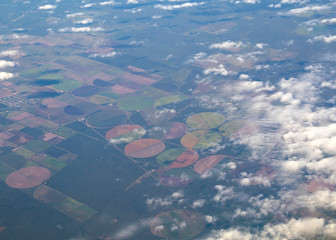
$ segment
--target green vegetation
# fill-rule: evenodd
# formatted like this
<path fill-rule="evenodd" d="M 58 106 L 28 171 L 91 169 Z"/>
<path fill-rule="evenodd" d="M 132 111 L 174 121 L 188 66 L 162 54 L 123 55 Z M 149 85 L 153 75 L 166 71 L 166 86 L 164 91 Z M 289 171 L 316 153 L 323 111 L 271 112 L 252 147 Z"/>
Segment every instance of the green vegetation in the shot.
<path fill-rule="evenodd" d="M 35 190 L 33 195 L 35 199 L 43 202 L 53 207 L 59 211 L 75 219 L 80 222 L 84 223 L 97 213 L 97 211 L 74 199 L 45 185 L 41 185 Z"/>
<path fill-rule="evenodd" d="M 42 161 L 41 164 L 48 168 L 52 169 L 53 170 L 58 171 L 65 167 L 68 164 L 65 164 L 65 163 L 61 161 L 51 157 L 48 157 Z"/>
<path fill-rule="evenodd" d="M 24 145 L 24 147 L 31 151 L 39 153 L 37 152 L 40 152 L 44 151 L 53 145 L 49 143 L 41 140 L 33 140 L 29 142 Z"/>
<path fill-rule="evenodd" d="M 215 146 L 215 145 L 220 143 L 222 141 L 222 137 L 219 133 L 207 130 L 197 130 L 199 131 L 194 131 L 189 133 L 185 135 L 181 138 L 181 144 L 188 148 L 199 149 L 204 149 Z"/>
<path fill-rule="evenodd" d="M 77 132 L 67 127 L 62 127 L 53 132 L 56 134 L 62 137 L 67 138 L 68 138 L 77 134 Z"/>
<path fill-rule="evenodd" d="M 216 132 L 210 132 L 200 137 L 198 143 L 192 148 L 197 149 L 204 149 L 215 146 L 215 145 L 220 143 L 222 141 L 222 137 Z"/>
<path fill-rule="evenodd" d="M 115 99 L 107 97 L 100 95 L 93 95 L 90 99 L 93 103 L 98 104 L 109 104 L 115 102 Z"/>
<path fill-rule="evenodd" d="M 197 114 L 188 117 L 186 124 L 190 127 L 194 129 L 210 129 L 215 128 L 219 126 L 225 121 L 225 117 L 222 115 L 218 113 L 214 112 L 205 112 Z"/>
<path fill-rule="evenodd" d="M 322 25 L 318 25 L 310 26 L 299 25 L 295 30 L 297 34 L 308 36 L 315 36 L 325 34 L 325 33 L 327 30 L 327 28 L 326 27 Z"/>
<path fill-rule="evenodd" d="M 159 99 L 155 101 L 154 106 L 157 107 L 163 105 L 174 103 L 180 102 L 185 100 L 189 99 L 189 97 L 184 95 L 169 95 L 171 96 L 166 96 Z"/>
<path fill-rule="evenodd" d="M 162 166 L 167 166 L 169 165 L 179 157 L 186 149 L 184 148 L 174 148 L 165 151 L 159 154 L 156 158 L 157 163 Z"/>
<path fill-rule="evenodd" d="M 45 70 L 45 68 L 31 68 L 33 69 L 28 69 L 23 71 L 20 73 L 20 77 L 25 78 L 35 78 L 41 75 Z"/>
<path fill-rule="evenodd" d="M 59 83 L 54 85 L 54 88 L 58 90 L 65 91 L 73 90 L 74 89 L 82 85 L 83 84 L 79 81 L 71 79 L 67 79 L 63 80 L 63 81 Z"/>
<path fill-rule="evenodd" d="M 131 111 L 139 110 L 147 108 L 153 106 L 153 104 L 154 100 L 151 98 L 145 95 L 130 95 L 122 98 L 118 100 L 118 106 L 119 108 L 124 110 Z"/>
<path fill-rule="evenodd" d="M 47 74 L 44 74 L 38 77 L 37 79 L 46 80 L 62 80 L 63 78 L 63 76 L 59 74 L 55 73 L 51 73 Z"/>
<path fill-rule="evenodd" d="M 26 158 L 28 158 L 32 157 L 35 153 L 23 147 L 20 148 L 15 151 L 15 153 L 22 156 Z"/>
<path fill-rule="evenodd" d="M 187 79 L 191 73 L 191 69 L 183 69 L 179 71 L 175 73 L 174 72 L 171 76 L 171 79 L 181 84 L 183 84 Z"/>
<path fill-rule="evenodd" d="M 110 109 L 108 110 L 102 110 L 95 113 L 94 113 L 88 117 L 87 122 L 90 126 L 103 128 L 112 127 L 117 124 L 120 123 L 122 123 L 127 118 L 126 114 L 122 111 L 117 109 L 117 110 Z"/>
<path fill-rule="evenodd" d="M 0 180 L 5 181 L 7 177 L 7 176 L 13 172 L 15 171 L 3 163 L 1 161 L 0 163 Z"/>
<path fill-rule="evenodd" d="M 219 128 L 220 133 L 224 136 L 229 137 L 236 132 L 247 123 L 246 122 L 245 120 L 234 120 L 236 121 L 231 121 L 224 124 Z"/>
<path fill-rule="evenodd" d="M 16 153 L 17 152 L 9 152 L 9 153 L 2 155 L 1 156 L 0 161 L 5 164 L 11 168 L 15 169 L 19 169 L 23 167 L 26 163 L 26 159 L 21 155 Z"/>

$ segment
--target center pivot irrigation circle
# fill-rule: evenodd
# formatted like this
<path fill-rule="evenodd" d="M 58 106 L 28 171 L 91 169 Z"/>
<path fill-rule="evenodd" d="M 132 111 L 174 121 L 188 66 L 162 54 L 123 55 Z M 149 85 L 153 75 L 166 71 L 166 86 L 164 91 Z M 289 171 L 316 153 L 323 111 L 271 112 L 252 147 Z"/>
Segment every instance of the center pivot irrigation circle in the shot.
<path fill-rule="evenodd" d="M 147 138 L 146 139 L 142 139 L 136 140 L 132 142 L 125 146 L 124 150 L 126 155 L 136 158 L 146 158 L 154 156 L 158 154 L 164 150 L 165 148 L 165 144 L 161 141 L 157 139 Z"/>
<path fill-rule="evenodd" d="M 16 171 L 10 174 L 6 179 L 6 181 L 7 185 L 13 188 L 23 189 L 30 188 L 37 186 L 41 184 L 50 178 L 51 174 L 49 170 L 47 168 L 41 167 L 26 167 L 28 168 L 23 168 Z"/>

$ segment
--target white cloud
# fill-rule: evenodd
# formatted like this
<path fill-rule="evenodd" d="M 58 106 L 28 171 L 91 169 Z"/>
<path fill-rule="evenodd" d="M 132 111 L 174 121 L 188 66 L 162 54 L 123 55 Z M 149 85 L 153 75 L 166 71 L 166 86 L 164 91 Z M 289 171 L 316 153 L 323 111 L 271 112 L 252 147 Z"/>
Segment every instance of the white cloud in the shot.
<path fill-rule="evenodd" d="M 127 4 L 138 4 L 138 0 L 127 0 Z"/>
<path fill-rule="evenodd" d="M 136 140 L 134 137 L 120 137 L 122 138 L 110 139 L 109 138 L 109 142 L 112 144 L 117 144 L 126 143 Z"/>
<path fill-rule="evenodd" d="M 206 214 L 205 219 L 207 223 L 212 223 L 216 222 L 217 219 L 216 218 L 212 216 L 207 215 Z"/>
<path fill-rule="evenodd" d="M 198 98 L 202 106 L 220 108 L 229 116 L 243 116 L 256 122 L 260 125 L 260 133 L 248 136 L 243 135 L 238 139 L 233 140 L 238 144 L 247 144 L 251 152 L 250 161 L 256 161 L 260 164 L 266 164 L 277 170 L 275 175 L 242 172 L 238 177 L 237 182 L 245 186 L 256 184 L 262 184 L 268 186 L 275 184 L 281 189 L 274 198 L 265 199 L 261 198 L 248 201 L 250 206 L 240 209 L 236 209 L 234 215 L 246 218 L 250 217 L 255 218 L 261 214 L 275 213 L 284 214 L 294 212 L 305 206 L 310 211 L 336 211 L 336 193 L 327 185 L 336 186 L 336 107 L 332 106 L 324 107 L 324 103 L 334 96 L 327 98 L 322 93 L 323 88 L 335 88 L 335 72 L 329 67 L 320 64 L 306 67 L 305 73 L 293 78 L 281 79 L 275 85 L 266 82 L 239 80 L 218 84 L 218 94 L 203 96 Z M 244 236 L 250 234 L 252 239 L 300 239 L 298 235 L 305 239 L 305 231 L 309 232 L 310 230 L 299 230 L 303 225 L 316 221 L 316 225 L 323 228 L 310 229 L 312 235 L 323 236 L 329 231 L 334 231 L 335 223 L 327 226 L 320 224 L 323 220 L 300 219 L 274 225 L 268 225 L 256 236 L 251 233 L 249 229 L 231 229 L 215 233 L 219 240 L 229 232 L 238 234 L 237 230 Z M 220 185 L 215 187 L 218 192 L 214 197 L 214 201 L 221 203 L 233 196 L 232 192 L 223 192 L 229 188 Z M 317 179 L 326 183 L 312 193 L 307 191 L 303 184 Z M 213 178 L 214 174 L 210 172 L 209 176 Z"/>
<path fill-rule="evenodd" d="M 163 207 L 170 206 L 174 203 L 178 203 L 179 204 L 184 202 L 184 198 L 183 200 L 184 195 L 182 191 L 179 191 L 172 193 L 172 195 L 165 197 L 155 197 L 147 199 L 146 200 L 146 205 L 151 209 L 161 208 Z"/>
<path fill-rule="evenodd" d="M 316 40 L 319 41 L 324 41 L 326 43 L 331 43 L 336 41 L 336 35 L 332 35 L 324 36 L 326 35 L 322 35 L 314 37 L 315 42 Z"/>
<path fill-rule="evenodd" d="M 240 179 L 239 183 L 243 186 L 258 185 L 262 185 L 266 187 L 270 187 L 271 185 L 270 180 L 268 178 L 261 176 L 248 176 L 250 177 L 245 177 L 241 179 Z"/>
<path fill-rule="evenodd" d="M 176 199 L 184 197 L 184 195 L 182 191 L 176 191 L 178 192 L 174 192 L 172 195 L 172 197 Z"/>
<path fill-rule="evenodd" d="M 251 234 L 247 232 L 241 231 L 237 229 L 224 229 L 226 230 L 213 231 L 210 237 L 207 237 L 206 240 L 252 240 L 252 234 Z"/>
<path fill-rule="evenodd" d="M 141 231 L 142 230 L 149 227 L 151 220 L 152 219 L 143 219 L 139 221 L 131 224 L 123 228 L 113 235 L 113 239 L 130 239 L 135 237 L 134 235 Z"/>
<path fill-rule="evenodd" d="M 211 49 L 215 49 L 213 48 L 219 49 L 223 49 L 227 50 L 234 49 L 238 49 L 242 47 L 246 47 L 245 46 L 242 42 L 235 42 L 228 40 L 230 41 L 225 41 L 221 43 L 212 44 L 208 47 Z"/>
<path fill-rule="evenodd" d="M 66 14 L 67 19 L 68 18 L 72 18 L 77 17 L 84 15 L 84 12 L 77 12 L 79 13 Z"/>
<path fill-rule="evenodd" d="M 202 60 L 206 57 L 207 57 L 207 54 L 203 52 L 200 52 L 196 54 L 189 59 L 188 58 L 187 63 L 191 63 L 196 62 Z"/>
<path fill-rule="evenodd" d="M 7 50 L 0 52 L 0 57 L 8 57 L 6 56 L 10 57 L 15 56 L 19 54 L 19 51 L 17 50 Z"/>
<path fill-rule="evenodd" d="M 165 5 L 157 4 L 153 7 L 156 8 L 164 10 L 171 10 L 183 8 L 194 7 L 198 6 L 203 5 L 206 3 L 204 2 L 190 2 L 181 4 L 173 5 Z"/>
<path fill-rule="evenodd" d="M 89 18 L 84 19 L 75 21 L 76 24 L 89 24 L 93 22 L 93 19 Z"/>
<path fill-rule="evenodd" d="M 279 3 L 284 4 L 303 4 L 309 2 L 309 0 L 281 0 L 281 2 Z"/>
<path fill-rule="evenodd" d="M 243 0 L 242 2 L 249 4 L 253 4 L 260 3 L 260 0 Z"/>
<path fill-rule="evenodd" d="M 328 19 L 324 19 L 320 21 L 321 23 L 326 24 L 335 24 L 336 22 L 336 18 L 332 18 Z"/>
<path fill-rule="evenodd" d="M 137 139 L 139 138 L 137 137 L 144 135 L 146 132 L 146 130 L 142 128 L 138 128 L 140 129 L 135 129 L 131 132 L 133 136 L 126 137 L 114 138 L 109 139 L 109 142 L 112 144 L 118 144 L 131 142 Z"/>
<path fill-rule="evenodd" d="M 59 29 L 59 32 L 96 32 L 103 31 L 104 29 L 100 27 L 77 27 L 79 28 L 73 27 L 65 27 L 67 28 L 63 28 Z"/>
<path fill-rule="evenodd" d="M 90 4 L 86 4 L 82 6 L 80 7 L 82 8 L 90 8 L 96 5 L 96 3 L 88 3 Z"/>
<path fill-rule="evenodd" d="M 268 7 L 273 8 L 281 8 L 282 5 L 280 4 L 269 4 Z"/>
<path fill-rule="evenodd" d="M 151 198 L 146 200 L 146 203 L 150 208 L 155 209 L 159 207 L 164 207 L 169 206 L 173 204 L 173 200 L 170 198 Z"/>
<path fill-rule="evenodd" d="M 328 239 L 335 236 L 336 232 L 336 225 L 334 220 L 327 221 L 321 218 L 304 218 L 302 219 L 290 219 L 288 222 L 279 224 L 268 224 L 264 226 L 262 230 L 256 233 L 251 233 L 246 229 L 231 228 L 215 231 L 212 232 L 209 237 L 206 238 L 206 240 L 247 240 L 262 239 L 260 240 L 274 239 L 278 240 L 285 239 L 291 240 L 298 239 Z"/>
<path fill-rule="evenodd" d="M 102 58 L 113 57 L 117 55 L 118 55 L 118 53 L 114 51 L 112 52 L 111 52 L 103 54 L 92 54 L 88 57 L 95 58 L 99 57 Z"/>
<path fill-rule="evenodd" d="M 239 77 L 241 79 L 245 79 L 243 80 L 249 79 L 249 75 L 245 74 L 240 74 Z"/>
<path fill-rule="evenodd" d="M 219 75 L 226 76 L 230 73 L 229 71 L 225 69 L 224 65 L 220 64 L 217 68 L 208 68 L 203 71 L 206 75 L 210 74 Z"/>
<path fill-rule="evenodd" d="M 46 4 L 48 5 L 39 6 L 38 9 L 43 10 L 51 10 L 56 9 L 57 6 L 55 5 Z"/>
<path fill-rule="evenodd" d="M 234 194 L 233 187 L 230 187 L 228 188 L 222 185 L 216 185 L 215 188 L 218 192 L 217 193 L 214 197 L 213 199 L 215 202 L 219 202 L 223 203 L 229 199 L 230 199 L 234 198 Z"/>
<path fill-rule="evenodd" d="M 9 79 L 14 77 L 16 76 L 12 73 L 6 72 L 0 72 L 0 79 L 1 81 Z"/>
<path fill-rule="evenodd" d="M 264 43 L 258 43 L 254 46 L 256 46 L 256 48 L 262 49 L 268 45 Z"/>
<path fill-rule="evenodd" d="M 8 35 L 0 35 L 0 39 L 11 40 L 27 39 L 29 36 L 30 35 L 18 34 L 12 34 Z"/>
<path fill-rule="evenodd" d="M 115 5 L 115 1 L 106 1 L 98 3 L 102 6 L 109 5 Z"/>
<path fill-rule="evenodd" d="M 3 60 L 0 60 L 0 68 L 13 67 L 15 66 L 15 62 Z"/>
<path fill-rule="evenodd" d="M 199 207 L 203 207 L 206 202 L 206 200 L 204 199 L 201 199 L 194 201 L 192 205 L 192 206 L 196 208 Z"/>
<path fill-rule="evenodd" d="M 136 41 L 134 40 L 130 42 L 129 45 L 140 46 L 138 45 L 143 45 L 146 43 L 142 40 L 140 41 Z"/>
<path fill-rule="evenodd" d="M 286 12 L 285 14 L 290 15 L 296 15 L 303 14 L 309 12 L 322 11 L 330 9 L 330 6 L 326 5 L 310 5 L 308 6 L 304 6 L 306 7 L 292 9 Z"/>

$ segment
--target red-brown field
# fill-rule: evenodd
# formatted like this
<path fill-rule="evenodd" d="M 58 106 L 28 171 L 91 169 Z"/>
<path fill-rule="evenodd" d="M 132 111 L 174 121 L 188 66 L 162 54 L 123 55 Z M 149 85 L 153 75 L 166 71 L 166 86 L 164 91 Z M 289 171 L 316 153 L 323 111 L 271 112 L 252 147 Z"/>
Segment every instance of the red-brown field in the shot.
<path fill-rule="evenodd" d="M 183 123 L 178 122 L 174 122 L 170 127 L 168 131 L 163 138 L 164 139 L 174 139 L 183 136 L 187 131 L 187 126 Z"/>
<path fill-rule="evenodd" d="M 122 76 L 122 78 L 123 78 L 130 81 L 138 83 L 142 85 L 150 85 L 156 82 L 157 81 L 146 77 L 144 77 L 142 76 L 129 73 L 127 73 Z"/>
<path fill-rule="evenodd" d="M 132 142 L 127 145 L 124 149 L 126 155 L 136 158 L 146 158 L 154 156 L 158 154 L 164 150 L 165 148 L 165 144 L 159 140 L 157 139 L 152 139 L 146 138 L 148 139 L 140 139 Z"/>
<path fill-rule="evenodd" d="M 192 149 L 188 149 L 184 152 L 179 156 L 178 156 L 176 160 L 169 165 L 168 167 L 173 168 L 180 168 L 192 165 L 195 161 L 196 162 L 199 157 L 198 153 L 194 150 Z"/>
<path fill-rule="evenodd" d="M 65 107 L 67 104 L 63 102 L 53 98 L 47 98 L 42 100 L 42 104 L 48 108 L 58 108 Z"/>
<path fill-rule="evenodd" d="M 202 174 L 207 171 L 211 169 L 224 159 L 224 158 L 228 156 L 225 155 L 215 155 L 211 156 L 208 156 L 197 161 L 195 165 L 194 164 L 194 169 L 196 173 Z"/>
<path fill-rule="evenodd" d="M 131 132 L 135 130 L 136 129 L 142 129 L 142 127 L 138 125 L 120 125 L 111 129 L 105 134 L 106 140 L 108 140 L 112 138 L 115 138 L 120 136 Z"/>
<path fill-rule="evenodd" d="M 47 168 L 41 167 L 26 167 L 28 168 L 23 168 L 16 171 L 10 174 L 6 179 L 6 181 L 7 185 L 13 188 L 23 189 L 27 188 L 31 188 L 37 186 L 41 184 L 50 178 L 51 174 L 49 170 Z"/>

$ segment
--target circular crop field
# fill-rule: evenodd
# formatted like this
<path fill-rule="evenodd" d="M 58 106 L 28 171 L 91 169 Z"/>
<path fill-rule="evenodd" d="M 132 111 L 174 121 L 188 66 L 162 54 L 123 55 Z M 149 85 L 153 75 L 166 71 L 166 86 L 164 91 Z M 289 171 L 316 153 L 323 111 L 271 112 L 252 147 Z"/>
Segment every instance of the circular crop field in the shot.
<path fill-rule="evenodd" d="M 235 121 L 231 121 L 224 124 L 219 128 L 220 133 L 224 136 L 229 137 L 233 134 L 235 133 L 246 124 L 246 121 L 244 120 L 233 120 Z"/>
<path fill-rule="evenodd" d="M 69 114 L 67 115 L 72 115 L 76 116 L 85 114 L 85 111 L 77 107 L 70 105 L 66 105 L 68 106 L 64 107 L 64 113 Z"/>
<path fill-rule="evenodd" d="M 87 124 L 88 124 L 93 127 L 102 128 L 107 128 L 112 127 L 119 123 L 121 123 L 127 119 L 127 116 L 124 111 L 122 111 L 118 109 L 108 109 L 106 110 L 101 110 L 90 115 L 87 120 Z"/>
<path fill-rule="evenodd" d="M 146 130 L 142 127 L 138 125 L 120 125 L 111 129 L 105 134 L 106 140 L 110 141 L 110 142 L 115 144 L 122 143 L 131 142 L 135 140 L 140 139 L 146 132 Z"/>
<path fill-rule="evenodd" d="M 206 225 L 205 217 L 198 212 L 185 209 L 177 209 L 169 211 L 160 213 L 152 220 L 150 225 L 151 231 L 155 235 L 164 238 L 175 240 L 185 240 L 192 239 L 202 232 Z"/>
<path fill-rule="evenodd" d="M 74 95 L 80 97 L 88 97 L 96 94 L 101 90 L 98 87 L 94 86 L 86 85 L 88 86 L 82 86 L 73 90 L 72 93 Z"/>
<path fill-rule="evenodd" d="M 65 91 L 69 91 L 74 89 L 80 86 L 81 86 L 82 83 L 80 81 L 76 80 L 69 79 L 67 80 L 63 80 L 59 83 L 54 85 L 54 88 L 58 90 Z"/>
<path fill-rule="evenodd" d="M 97 79 L 95 80 L 94 80 L 93 84 L 98 87 L 105 87 L 112 86 L 115 84 L 105 81 L 106 80 Z"/>
<path fill-rule="evenodd" d="M 165 144 L 159 140 L 158 139 L 146 138 L 147 139 L 142 139 L 136 140 L 132 142 L 125 146 L 124 150 L 125 154 L 131 157 L 138 158 L 146 158 L 154 156 L 158 154 L 164 150 L 165 148 Z"/>
<path fill-rule="evenodd" d="M 186 122 L 189 127 L 196 130 L 199 129 L 210 129 L 218 127 L 225 121 L 225 117 L 222 115 L 218 113 L 214 112 L 202 112 L 204 113 L 199 113 L 191 116 L 187 118 Z"/>
<path fill-rule="evenodd" d="M 215 145 L 220 143 L 222 141 L 222 137 L 219 133 L 208 130 L 197 130 L 199 131 L 195 131 L 188 133 L 181 138 L 181 144 L 186 147 L 188 148 L 199 149 L 204 149 L 215 146 Z"/>
<path fill-rule="evenodd" d="M 174 148 L 165 151 L 159 154 L 156 159 L 158 164 L 165 167 L 174 168 L 180 168 L 188 166 L 193 164 L 197 160 L 199 156 L 197 152 L 196 151 L 192 149 L 178 148 Z"/>
<path fill-rule="evenodd" d="M 6 182 L 9 187 L 21 189 L 31 188 L 37 186 L 41 184 L 50 178 L 51 174 L 49 170 L 47 168 L 41 167 L 26 167 L 28 168 L 23 168 L 16 171 L 12 173 L 6 178 Z"/>
<path fill-rule="evenodd" d="M 139 110 L 147 108 L 153 106 L 154 100 L 148 96 L 144 95 L 140 95 L 136 94 L 138 95 L 129 95 L 124 97 L 120 99 L 119 100 L 117 104 L 119 108 L 124 110 L 131 111 Z"/>
<path fill-rule="evenodd" d="M 168 130 L 164 136 L 163 139 L 167 139 L 166 140 L 178 138 L 184 135 L 187 131 L 187 126 L 183 123 L 177 122 L 173 122 L 169 124 L 168 129 Z"/>
<path fill-rule="evenodd" d="M 195 163 L 194 168 L 195 172 L 202 174 L 207 171 L 211 169 L 223 160 L 223 159 L 227 157 L 224 155 L 211 155 L 213 156 L 208 156 L 204 158 L 201 159 Z"/>

